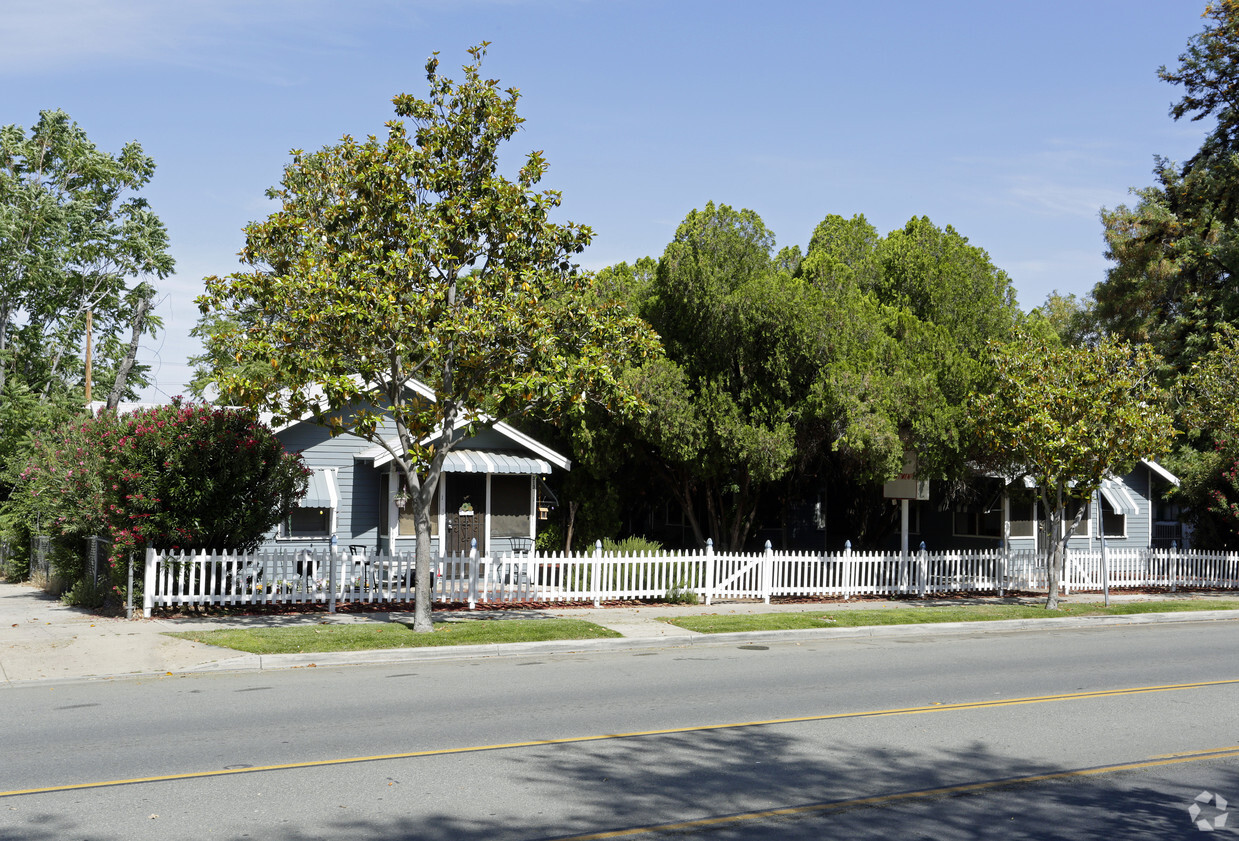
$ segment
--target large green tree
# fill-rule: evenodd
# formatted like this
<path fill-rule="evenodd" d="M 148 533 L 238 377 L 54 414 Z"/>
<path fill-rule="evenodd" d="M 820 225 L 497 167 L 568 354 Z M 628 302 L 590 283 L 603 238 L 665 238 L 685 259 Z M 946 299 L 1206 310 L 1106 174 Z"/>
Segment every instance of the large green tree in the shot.
<path fill-rule="evenodd" d="M 356 435 L 388 449 L 409 491 L 417 539 L 415 630 L 430 631 L 430 506 L 445 460 L 462 430 L 535 411 L 568 411 L 588 401 L 625 401 L 619 375 L 630 358 L 657 352 L 656 337 L 620 304 L 599 305 L 591 293 L 592 281 L 571 262 L 592 236 L 587 227 L 552 220 L 561 195 L 535 189 L 548 166 L 540 152 L 529 153 L 512 181 L 500 172 L 501 146 L 515 135 L 522 121 L 517 112 L 518 93 L 480 75 L 486 43 L 472 49 L 459 84 L 440 74 L 437 55 L 427 61 L 428 97 L 398 94 L 385 138 L 345 139 L 314 153 L 295 152 L 280 186 L 269 193 L 282 206 L 265 221 L 248 226 L 242 259 L 251 269 L 208 280 L 199 306 L 212 325 L 207 337 L 207 356 L 216 362 L 218 385 L 227 394 L 286 416 L 314 415 L 336 432 Z M 387 417 L 395 423 L 395 440 L 382 434 Z M 428 385 L 434 396 L 418 393 L 415 380 Z"/>
<path fill-rule="evenodd" d="M 881 482 L 898 472 L 906 448 L 916 451 L 922 477 L 944 479 L 950 494 L 965 492 L 968 460 L 973 446 L 972 418 L 965 408 L 970 393 L 988 388 L 987 341 L 1008 339 L 1021 319 L 1009 276 L 992 264 L 988 254 L 950 226 L 943 228 L 920 216 L 882 237 L 861 214 L 847 219 L 831 214 L 816 227 L 800 270 L 805 279 L 827 296 L 827 310 L 840 316 L 832 327 L 821 390 L 832 400 L 819 406 L 818 421 L 805 427 L 811 438 L 803 438 L 799 451 L 814 454 L 803 472 L 832 489 L 830 510 L 843 516 L 834 531 L 845 529 L 861 545 L 875 545 L 897 525 L 897 510 L 882 497 Z"/>
<path fill-rule="evenodd" d="M 646 367 L 637 377 L 637 386 L 652 410 L 638 421 L 642 438 L 650 445 L 648 452 L 665 485 L 681 507 L 699 543 L 711 536 L 721 549 L 739 549 L 751 530 L 762 486 L 786 473 L 792 453 L 793 435 L 787 406 L 776 393 L 778 384 L 753 365 L 753 342 L 769 323 L 752 305 L 751 284 L 766 285 L 773 270 L 774 237 L 755 212 L 710 204 L 687 215 L 659 261 L 640 311 L 661 335 L 669 359 Z M 777 365 L 778 352 L 770 335 L 770 344 L 757 361 Z"/>
<path fill-rule="evenodd" d="M 1228 354 L 1225 327 L 1239 325 L 1239 101 L 1239 2 L 1216 0 L 1204 8 L 1205 28 L 1190 39 L 1176 66 L 1159 68 L 1159 78 L 1179 87 L 1183 96 L 1169 109 L 1172 119 L 1199 122 L 1204 130 L 1200 148 L 1182 164 L 1156 157 L 1153 185 L 1136 191 L 1133 204 L 1101 211 L 1111 267 L 1093 292 L 1098 323 L 1103 332 L 1129 341 L 1149 343 L 1164 359 L 1159 375 L 1164 384 L 1178 387 L 1181 396 L 1179 426 L 1184 433 L 1166 462 L 1184 480 L 1178 492 L 1194 526 L 1193 541 L 1198 546 L 1225 546 L 1233 544 L 1231 516 L 1216 506 L 1216 492 L 1230 493 L 1225 472 L 1234 461 L 1236 440 L 1224 429 L 1226 409 L 1214 401 L 1215 418 L 1203 417 L 1200 402 L 1224 383 L 1217 353 Z"/>
<path fill-rule="evenodd" d="M 1198 151 L 1181 166 L 1161 157 L 1155 158 L 1154 185 L 1136 191 L 1136 203 L 1102 211 L 1111 269 L 1094 291 L 1100 323 L 1109 334 L 1132 341 L 1149 342 L 1165 358 L 1169 377 L 1190 368 L 1193 361 L 1208 350 L 1215 325 L 1239 322 L 1239 289 L 1234 280 L 1239 267 L 1239 96 L 1239 5 L 1233 0 L 1218 0 L 1205 7 L 1206 28 L 1190 40 L 1175 69 L 1159 68 L 1159 77 L 1182 88 L 1184 97 L 1170 108 L 1172 118 L 1213 122 Z"/>
<path fill-rule="evenodd" d="M 1202 355 L 1175 381 L 1173 390 L 1183 442 L 1169 462 L 1181 480 L 1179 495 L 1186 510 L 1185 517 L 1192 526 L 1192 542 L 1198 546 L 1232 549 L 1239 545 L 1239 506 L 1239 489 L 1236 485 L 1236 466 L 1239 462 L 1239 330 L 1229 325 L 1221 325 L 1211 337 L 1211 349 Z"/>
<path fill-rule="evenodd" d="M 1091 347 L 1067 347 L 1058 342 L 1026 337 L 993 347 L 994 382 L 986 392 L 974 394 L 968 409 L 976 418 L 980 452 L 990 464 L 1011 478 L 1032 477 L 1043 509 L 1049 516 L 1045 559 L 1049 583 L 1047 608 L 1056 609 L 1067 544 L 1081 521 L 1088 501 L 1106 477 L 1125 474 L 1141 458 L 1158 456 L 1169 448 L 1174 429 L 1165 394 L 1153 376 L 1157 358 L 1147 346 L 1136 346 L 1105 340 Z"/>
<path fill-rule="evenodd" d="M 63 111 L 44 111 L 30 132 L 15 124 L 0 128 L 0 410 L 6 425 L 0 436 L 10 438 L 33 413 L 32 404 L 47 404 L 72 393 L 80 395 L 83 378 L 83 350 L 90 314 L 94 341 L 94 379 L 110 398 L 128 394 L 132 385 L 145 385 L 144 367 L 134 362 L 139 337 L 159 325 L 149 311 L 155 288 L 146 280 L 165 277 L 173 268 L 166 229 L 139 193 L 153 176 L 155 165 L 136 142 L 127 143 L 116 157 L 98 149 Z"/>
<path fill-rule="evenodd" d="M 925 469 L 936 476 L 961 474 L 970 443 L 966 396 L 986 376 L 985 341 L 1009 336 L 1017 314 L 1009 279 L 955 231 L 918 218 L 884 238 L 862 217 L 827 217 L 814 232 L 805 255 L 790 247 L 774 254 L 774 236 L 754 212 L 711 203 L 687 216 L 656 266 L 646 259 L 602 272 L 604 289 L 634 304 L 663 337 L 668 356 L 628 374 L 651 409 L 631 423 L 635 451 L 682 509 L 698 543 L 709 537 L 724 549 L 742 548 L 759 518 L 786 519 L 790 502 L 832 488 L 828 507 L 839 512 L 838 542 L 876 543 L 895 525 L 894 509 L 881 496 L 882 482 L 899 471 L 907 447 L 918 449 Z"/>

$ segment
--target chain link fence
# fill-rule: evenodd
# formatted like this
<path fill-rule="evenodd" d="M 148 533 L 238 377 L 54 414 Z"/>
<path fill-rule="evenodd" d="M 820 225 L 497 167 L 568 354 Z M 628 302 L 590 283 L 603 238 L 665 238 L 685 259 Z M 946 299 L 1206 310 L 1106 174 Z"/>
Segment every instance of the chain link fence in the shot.
<path fill-rule="evenodd" d="M 17 579 L 17 566 L 14 562 L 14 553 L 11 544 L 7 541 L 0 541 L 0 579 L 11 581 Z"/>

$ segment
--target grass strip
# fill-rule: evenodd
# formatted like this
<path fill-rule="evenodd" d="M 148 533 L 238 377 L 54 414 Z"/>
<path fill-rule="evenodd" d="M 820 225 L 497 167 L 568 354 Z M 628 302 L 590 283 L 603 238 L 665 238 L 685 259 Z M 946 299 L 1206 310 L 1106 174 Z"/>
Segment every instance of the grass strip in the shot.
<path fill-rule="evenodd" d="M 1053 611 L 1037 605 L 980 604 L 939 606 L 919 606 L 877 609 L 832 609 L 753 614 L 701 615 L 665 618 L 661 620 L 678 627 L 702 633 L 716 633 L 911 624 L 1122 615 L 1149 613 L 1239 609 L 1239 600 L 1166 600 L 1105 605 L 1086 603 L 1060 604 L 1060 609 Z"/>
<path fill-rule="evenodd" d="M 368 623 L 324 624 L 279 628 L 228 629 L 204 631 L 170 632 L 166 635 L 196 642 L 258 654 L 315 653 L 401 648 L 495 644 L 556 640 L 574 640 L 621 637 L 620 633 L 580 619 L 553 618 L 545 619 L 449 621 L 437 624 L 432 633 L 419 634 L 403 623 Z"/>

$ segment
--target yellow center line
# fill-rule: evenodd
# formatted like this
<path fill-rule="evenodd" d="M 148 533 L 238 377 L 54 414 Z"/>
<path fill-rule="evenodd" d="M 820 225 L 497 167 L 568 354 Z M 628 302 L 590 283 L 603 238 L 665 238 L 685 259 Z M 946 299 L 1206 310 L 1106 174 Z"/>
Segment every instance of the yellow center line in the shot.
<path fill-rule="evenodd" d="M 1148 758 L 1155 760 L 1182 757 L 1204 756 L 1215 753 L 1234 751 L 1239 751 L 1239 745 L 1219 748 L 1190 751 L 1176 753 L 1155 755 Z"/>
<path fill-rule="evenodd" d="M 1239 678 L 1203 682 L 1139 687 L 982 701 L 829 714 L 650 730 L 526 741 L 320 760 L 111 780 L 5 791 L 0 791 L 0 798 L 125 785 L 183 780 L 296 769 L 480 752 L 698 732 L 848 719 L 960 711 L 1186 690 L 1239 684 Z"/>
<path fill-rule="evenodd" d="M 999 788 L 1007 788 L 1047 781 L 1128 771 L 1218 758 L 1239 757 L 1239 750 L 1232 748 L 1221 748 L 1196 754 L 1057 772 L 948 786 L 860 798 L 757 811 L 656 825 L 651 825 L 558 838 L 553 841 L 599 841 L 648 834 L 704 828 L 770 818 L 845 810 L 916 799 L 965 794 Z"/>

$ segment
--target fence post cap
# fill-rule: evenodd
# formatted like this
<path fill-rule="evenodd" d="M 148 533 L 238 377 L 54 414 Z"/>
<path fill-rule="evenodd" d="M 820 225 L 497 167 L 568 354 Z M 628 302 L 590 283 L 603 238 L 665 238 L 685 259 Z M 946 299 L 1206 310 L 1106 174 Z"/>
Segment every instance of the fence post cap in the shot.
<path fill-rule="evenodd" d="M 925 541 L 921 541 L 919 547 L 920 551 L 924 552 L 927 549 Z"/>
<path fill-rule="evenodd" d="M 472 537 L 471 542 L 471 549 L 476 549 L 477 547 L 477 539 Z"/>
<path fill-rule="evenodd" d="M 713 548 L 713 542 L 712 538 L 707 538 L 706 542 L 706 546 L 711 549 Z"/>
<path fill-rule="evenodd" d="M 772 544 L 770 540 L 765 541 L 765 549 L 768 551 L 772 550 Z"/>
<path fill-rule="evenodd" d="M 852 543 L 851 543 L 850 539 L 846 540 L 845 541 L 845 545 L 844 543 L 845 550 L 850 551 L 852 547 Z"/>

